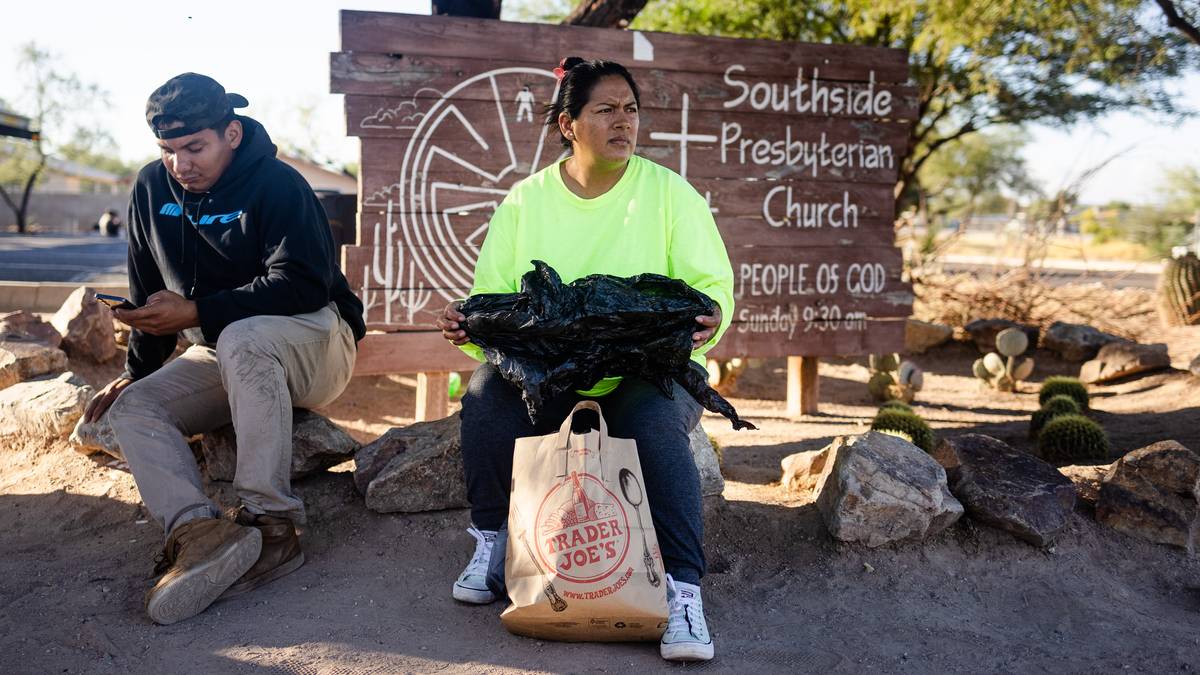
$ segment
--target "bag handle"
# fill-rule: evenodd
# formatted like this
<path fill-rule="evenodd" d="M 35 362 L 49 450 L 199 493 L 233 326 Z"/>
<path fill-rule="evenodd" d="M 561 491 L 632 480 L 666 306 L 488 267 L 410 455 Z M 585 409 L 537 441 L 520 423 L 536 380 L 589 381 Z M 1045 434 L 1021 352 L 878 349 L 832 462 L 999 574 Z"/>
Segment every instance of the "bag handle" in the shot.
<path fill-rule="evenodd" d="M 585 400 L 577 403 L 561 425 L 556 443 L 557 453 L 562 459 L 559 469 L 556 473 L 559 478 L 567 475 L 571 452 L 570 445 L 571 427 L 575 414 L 582 410 L 590 410 L 595 412 L 599 422 L 599 437 L 596 450 L 597 459 L 600 463 L 602 474 L 604 466 L 600 446 L 608 435 L 608 427 L 598 403 L 590 400 Z"/>

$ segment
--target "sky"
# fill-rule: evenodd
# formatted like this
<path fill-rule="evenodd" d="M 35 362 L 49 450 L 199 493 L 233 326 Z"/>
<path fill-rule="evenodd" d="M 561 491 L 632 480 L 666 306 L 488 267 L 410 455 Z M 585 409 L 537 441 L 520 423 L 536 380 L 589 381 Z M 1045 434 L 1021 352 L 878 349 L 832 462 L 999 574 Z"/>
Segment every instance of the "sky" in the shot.
<path fill-rule="evenodd" d="M 251 106 L 241 111 L 263 122 L 273 136 L 316 147 L 317 153 L 341 163 L 357 162 L 358 140 L 346 138 L 341 96 L 329 94 L 329 52 L 339 51 L 338 12 L 342 8 L 396 12 L 429 13 L 429 0 L 311 0 L 284 2 L 273 0 L 212 1 L 188 4 L 124 0 L 108 3 L 56 0 L 9 2 L 3 10 L 8 40 L 0 47 L 0 98 L 18 106 L 22 100 L 16 69 L 19 45 L 31 41 L 59 55 L 63 68 L 108 91 L 108 106 L 94 104 L 92 112 L 111 131 L 123 159 L 138 160 L 153 158 L 156 150 L 143 118 L 145 99 L 154 88 L 176 74 L 190 70 L 210 75 L 231 91 L 246 95 Z M 1117 200 L 1146 204 L 1159 198 L 1155 191 L 1165 167 L 1200 163 L 1200 118 L 1174 127 L 1166 121 L 1122 113 L 1066 129 L 1034 126 L 1025 157 L 1035 180 L 1052 192 L 1087 168 L 1111 156 L 1123 153 L 1086 185 L 1081 198 L 1086 204 Z M 1200 74 L 1179 83 L 1182 106 L 1200 110 Z M 296 110 L 314 110 L 307 130 Z"/>

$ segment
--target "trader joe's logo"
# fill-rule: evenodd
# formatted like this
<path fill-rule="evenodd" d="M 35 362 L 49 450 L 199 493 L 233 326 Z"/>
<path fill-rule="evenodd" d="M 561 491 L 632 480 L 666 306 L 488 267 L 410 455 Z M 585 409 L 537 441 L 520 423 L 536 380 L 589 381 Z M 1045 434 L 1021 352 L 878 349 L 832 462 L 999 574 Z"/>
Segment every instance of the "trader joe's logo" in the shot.
<path fill-rule="evenodd" d="M 605 581 L 624 561 L 630 542 L 627 514 L 615 495 L 592 475 L 573 471 L 566 480 L 552 488 L 543 500 L 537 515 L 538 552 L 546 567 L 553 568 L 560 579 L 577 583 L 593 583 Z"/>

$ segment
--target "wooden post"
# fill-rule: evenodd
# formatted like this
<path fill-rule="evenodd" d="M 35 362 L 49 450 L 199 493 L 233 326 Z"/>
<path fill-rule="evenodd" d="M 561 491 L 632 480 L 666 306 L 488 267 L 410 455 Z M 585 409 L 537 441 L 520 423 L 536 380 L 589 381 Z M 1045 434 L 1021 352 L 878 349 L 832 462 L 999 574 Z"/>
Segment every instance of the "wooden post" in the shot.
<path fill-rule="evenodd" d="M 788 356 L 786 415 L 791 417 L 795 417 L 805 414 L 814 414 L 818 412 L 819 387 L 818 372 L 818 359 L 814 357 Z"/>
<path fill-rule="evenodd" d="M 415 422 L 427 421 L 440 419 L 446 417 L 448 413 L 448 388 L 449 372 L 419 372 L 417 376 L 416 403 Z"/>

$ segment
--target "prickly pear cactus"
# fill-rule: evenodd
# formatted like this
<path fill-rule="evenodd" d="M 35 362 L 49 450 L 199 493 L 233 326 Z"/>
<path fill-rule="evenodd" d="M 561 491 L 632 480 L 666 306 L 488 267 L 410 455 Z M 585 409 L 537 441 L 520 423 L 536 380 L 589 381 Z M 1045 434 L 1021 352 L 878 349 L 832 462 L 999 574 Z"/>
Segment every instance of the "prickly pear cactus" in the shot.
<path fill-rule="evenodd" d="M 998 353 L 992 352 L 973 363 L 973 375 L 996 389 L 1002 391 L 1014 391 L 1017 383 L 1028 378 L 1033 373 L 1034 361 L 1029 357 L 1021 357 L 1028 346 L 1028 338 L 1022 330 L 1015 328 L 1009 328 L 1000 332 L 996 338 Z"/>
<path fill-rule="evenodd" d="M 923 386 L 923 373 L 916 365 L 909 362 L 901 362 L 899 354 L 873 354 L 868 356 L 868 364 L 871 373 L 868 383 L 868 392 L 877 401 L 899 400 L 910 403 L 916 394 Z"/>
<path fill-rule="evenodd" d="M 1200 325 L 1200 260 L 1194 252 L 1185 255 L 1168 261 L 1161 274 L 1158 289 L 1160 317 L 1166 326 Z"/>

